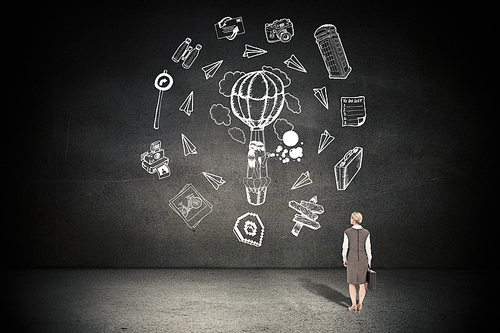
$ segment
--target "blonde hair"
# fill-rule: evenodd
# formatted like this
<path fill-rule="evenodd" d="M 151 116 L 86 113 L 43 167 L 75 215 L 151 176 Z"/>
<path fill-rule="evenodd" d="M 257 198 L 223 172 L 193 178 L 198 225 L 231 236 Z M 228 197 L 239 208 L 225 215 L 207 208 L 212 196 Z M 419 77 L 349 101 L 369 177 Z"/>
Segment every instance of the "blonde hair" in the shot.
<path fill-rule="evenodd" d="M 358 212 L 354 212 L 350 215 L 352 216 L 350 217 L 355 219 L 357 223 L 361 224 L 362 222 L 362 218 L 363 220 L 362 214 Z"/>

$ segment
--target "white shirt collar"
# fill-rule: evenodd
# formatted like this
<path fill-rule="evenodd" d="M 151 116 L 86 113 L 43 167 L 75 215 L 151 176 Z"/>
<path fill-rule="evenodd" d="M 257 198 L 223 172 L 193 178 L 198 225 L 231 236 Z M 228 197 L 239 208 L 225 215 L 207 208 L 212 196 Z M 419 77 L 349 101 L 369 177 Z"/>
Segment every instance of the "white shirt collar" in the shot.
<path fill-rule="evenodd" d="M 362 226 L 360 225 L 353 225 L 352 228 L 357 229 L 362 229 Z"/>

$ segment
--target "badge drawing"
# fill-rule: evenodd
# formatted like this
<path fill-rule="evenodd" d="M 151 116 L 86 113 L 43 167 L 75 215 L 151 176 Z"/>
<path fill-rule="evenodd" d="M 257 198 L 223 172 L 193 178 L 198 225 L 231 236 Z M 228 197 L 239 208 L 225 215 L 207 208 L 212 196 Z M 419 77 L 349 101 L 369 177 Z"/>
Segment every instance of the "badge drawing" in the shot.
<path fill-rule="evenodd" d="M 233 231 L 239 241 L 244 243 L 258 247 L 262 246 L 262 242 L 264 234 L 264 226 L 258 214 L 248 212 L 238 218 L 233 228 Z"/>

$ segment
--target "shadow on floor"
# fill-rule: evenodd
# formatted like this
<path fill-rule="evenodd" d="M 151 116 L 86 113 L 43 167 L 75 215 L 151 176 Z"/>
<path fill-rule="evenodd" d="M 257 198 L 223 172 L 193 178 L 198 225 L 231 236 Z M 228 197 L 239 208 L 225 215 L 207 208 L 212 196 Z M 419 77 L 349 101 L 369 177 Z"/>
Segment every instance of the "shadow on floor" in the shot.
<path fill-rule="evenodd" d="M 341 306 L 346 308 L 350 306 L 351 302 L 350 298 L 345 296 L 338 291 L 326 285 L 322 284 L 315 283 L 308 279 L 304 278 L 300 279 L 302 286 L 307 290 L 313 293 L 321 296 Z"/>

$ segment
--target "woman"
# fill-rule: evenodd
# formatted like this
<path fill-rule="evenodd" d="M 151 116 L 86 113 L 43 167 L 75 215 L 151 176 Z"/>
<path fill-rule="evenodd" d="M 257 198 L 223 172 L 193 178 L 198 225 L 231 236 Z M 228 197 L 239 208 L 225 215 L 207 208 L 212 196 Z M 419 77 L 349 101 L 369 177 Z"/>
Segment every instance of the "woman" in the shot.
<path fill-rule="evenodd" d="M 344 231 L 343 251 L 342 251 L 344 266 L 347 267 L 347 281 L 349 284 L 349 291 L 352 304 L 348 309 L 350 311 L 356 310 L 360 311 L 361 310 L 366 291 L 365 286 L 368 266 L 371 268 L 371 261 L 372 257 L 371 252 L 371 244 L 369 231 L 361 227 L 362 219 L 361 213 L 357 212 L 353 212 L 351 215 L 351 221 L 352 227 Z M 356 303 L 356 284 L 359 284 L 359 303 Z M 349 250 L 349 254 L 347 258 L 348 248 Z"/>

